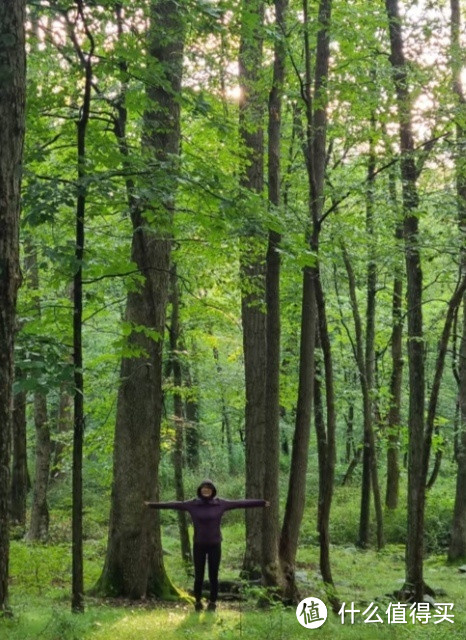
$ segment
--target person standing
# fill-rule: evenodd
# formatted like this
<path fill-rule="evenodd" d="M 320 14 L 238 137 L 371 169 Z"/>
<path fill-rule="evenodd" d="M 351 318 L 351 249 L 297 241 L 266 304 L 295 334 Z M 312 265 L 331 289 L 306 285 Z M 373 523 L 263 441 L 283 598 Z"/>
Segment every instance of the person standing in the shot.
<path fill-rule="evenodd" d="M 267 507 L 271 504 L 263 499 L 253 499 L 231 500 L 217 498 L 217 489 L 211 480 L 204 480 L 197 489 L 197 498 L 185 501 L 159 502 L 144 501 L 145 505 L 150 508 L 184 510 L 190 514 L 194 525 L 194 532 L 193 555 L 195 575 L 194 585 L 195 611 L 200 611 L 204 608 L 201 600 L 206 560 L 207 558 L 210 589 L 210 597 L 207 610 L 215 612 L 218 593 L 218 576 L 221 557 L 221 520 L 225 511 L 242 508 Z"/>

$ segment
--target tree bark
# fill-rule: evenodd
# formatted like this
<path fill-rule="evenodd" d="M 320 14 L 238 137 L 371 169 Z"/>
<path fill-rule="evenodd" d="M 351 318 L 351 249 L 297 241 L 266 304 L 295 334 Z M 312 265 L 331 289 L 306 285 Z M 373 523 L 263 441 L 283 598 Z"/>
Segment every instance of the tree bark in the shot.
<path fill-rule="evenodd" d="M 180 332 L 179 321 L 179 293 L 176 267 L 173 263 L 171 273 L 171 294 L 172 310 L 170 328 L 170 352 L 171 368 L 173 373 L 174 391 L 173 397 L 174 405 L 174 420 L 175 440 L 173 454 L 174 478 L 175 483 L 176 501 L 185 501 L 183 481 L 183 435 L 185 422 L 183 408 L 183 401 L 181 393 L 182 382 L 181 365 L 179 357 L 179 336 Z M 182 560 L 189 564 L 192 560 L 188 529 L 187 512 L 178 510 L 178 521 L 181 545 Z"/>
<path fill-rule="evenodd" d="M 303 272 L 303 282 L 301 322 L 298 395 L 296 413 L 295 428 L 293 438 L 288 489 L 285 511 L 280 540 L 280 560 L 286 582 L 286 596 L 294 602 L 298 596 L 295 579 L 295 563 L 300 529 L 304 511 L 306 494 L 306 479 L 309 451 L 310 425 L 313 393 L 316 321 L 315 282 L 310 268 L 305 268 Z"/>
<path fill-rule="evenodd" d="M 390 380 L 390 402 L 387 420 L 387 473 L 385 503 L 387 508 L 394 509 L 398 507 L 399 485 L 399 443 L 401 412 L 402 377 L 403 371 L 403 351 L 402 347 L 403 331 L 402 299 L 403 289 L 403 266 L 397 259 L 395 266 L 395 273 L 393 283 L 392 306 L 392 333 L 390 342 L 392 370 Z M 396 246 L 402 246 L 403 236 L 403 225 L 399 210 L 396 183 L 397 178 L 394 166 L 389 169 L 388 178 L 389 196 L 391 207 L 396 219 L 394 236 Z M 384 134 L 386 135 L 385 125 L 382 125 Z M 394 156 L 390 148 L 389 149 L 390 157 Z"/>
<path fill-rule="evenodd" d="M 318 532 L 320 531 L 322 514 L 322 506 L 324 502 L 324 495 L 326 464 L 327 438 L 322 393 L 322 374 L 321 359 L 317 351 L 314 357 L 314 384 L 313 391 L 314 413 L 314 420 L 316 433 L 318 457 L 319 485 L 318 510 L 316 527 Z M 316 349 L 321 349 L 321 343 L 318 330 L 316 327 L 315 345 Z"/>
<path fill-rule="evenodd" d="M 459 369 L 460 377 L 459 399 L 460 409 L 460 432 L 458 440 L 458 448 L 456 460 L 457 464 L 457 472 L 455 498 L 450 544 L 448 551 L 448 559 L 451 560 L 466 558 L 466 430 L 465 426 L 466 422 L 466 295 L 463 300 L 463 327 L 459 353 L 460 357 L 460 365 Z"/>
<path fill-rule="evenodd" d="M 108 545 L 104 569 L 96 590 L 109 595 L 128 596 L 136 599 L 151 595 L 163 598 L 177 597 L 177 593 L 166 574 L 163 563 L 159 517 L 157 511 L 144 509 L 143 500 L 158 500 L 158 471 L 160 455 L 160 431 L 162 411 L 162 344 L 168 295 L 172 224 L 180 141 L 180 100 L 184 37 L 184 7 L 172 0 L 158 0 L 151 4 L 151 22 L 148 37 L 148 72 L 158 67 L 147 88 L 147 95 L 150 106 L 144 114 L 143 151 L 151 167 L 151 177 L 158 190 L 162 184 L 166 193 L 163 198 L 158 194 L 140 206 L 135 194 L 135 186 L 131 180 L 126 182 L 133 226 L 131 258 L 145 278 L 141 290 L 128 293 L 125 321 L 135 327 L 144 327 L 143 331 L 133 330 L 129 337 L 129 347 L 137 350 L 134 356 L 122 358 L 116 417 L 112 495 Z M 124 163 L 129 153 L 126 137 L 126 109 L 122 102 L 115 126 Z"/>
<path fill-rule="evenodd" d="M 73 280 L 73 357 L 74 379 L 74 411 L 72 473 L 72 597 L 71 608 L 74 613 L 82 613 L 84 609 L 83 546 L 83 533 L 82 529 L 83 511 L 82 476 L 84 425 L 84 389 L 82 333 L 83 295 L 83 263 L 85 243 L 85 222 L 87 191 L 86 180 L 87 176 L 86 161 L 86 138 L 90 114 L 92 73 L 92 61 L 95 45 L 86 20 L 82 0 L 78 0 L 77 4 L 79 17 L 88 41 L 89 50 L 84 63 L 84 84 L 82 102 L 79 118 L 77 122 L 77 192 L 75 226 L 75 257 L 77 268 Z"/>
<path fill-rule="evenodd" d="M 319 258 L 319 240 L 322 222 L 322 212 L 325 195 L 324 188 L 326 156 L 327 108 L 327 82 L 330 56 L 329 37 L 332 4 L 331 0 L 320 0 L 318 14 L 319 29 L 317 39 L 314 79 L 314 96 L 311 91 L 311 54 L 309 38 L 309 13 L 307 0 L 303 1 L 305 63 L 305 77 L 302 83 L 302 97 L 305 105 L 306 121 L 306 134 L 303 145 L 309 184 L 309 204 L 310 230 L 309 244 L 313 257 L 313 262 L 310 266 L 318 321 L 318 329 L 323 353 L 327 418 L 326 448 L 325 455 L 319 455 L 319 464 L 324 464 L 324 470 L 319 469 L 319 476 L 325 483 L 319 489 L 320 502 L 318 523 L 320 548 L 320 569 L 324 583 L 333 591 L 333 580 L 331 572 L 329 548 L 329 518 L 333 493 L 335 458 L 335 432 L 336 422 L 334 400 L 333 373 L 332 355 L 327 323 L 325 298 L 320 275 Z M 333 609 L 338 605 L 336 597 L 332 592 L 329 596 Z M 316 99 L 315 105 L 312 98 Z"/>
<path fill-rule="evenodd" d="M 26 403 L 27 395 L 25 391 L 20 391 L 14 396 L 13 405 L 13 455 L 11 493 L 11 505 L 10 516 L 13 524 L 24 526 L 26 523 L 26 502 L 28 487 L 27 448 L 26 425 Z"/>
<path fill-rule="evenodd" d="M 320 570 L 324 582 L 328 587 L 329 594 L 328 596 L 334 612 L 339 609 L 339 603 L 335 593 L 330 560 L 330 532 L 329 528 L 330 512 L 333 495 L 336 454 L 336 419 L 333 374 L 333 367 L 331 345 L 326 314 L 326 305 L 320 277 L 316 281 L 316 301 L 318 312 L 318 329 L 322 348 L 325 374 L 326 416 L 327 422 L 326 447 L 323 471 L 319 470 L 319 475 L 323 482 L 323 486 L 318 489 L 321 501 L 319 508 L 319 518 Z"/>
<path fill-rule="evenodd" d="M 464 124 L 464 118 L 466 111 L 466 101 L 461 77 L 462 65 L 462 52 L 460 40 L 461 16 L 459 0 L 450 0 L 451 14 L 451 62 L 453 89 L 457 99 L 458 115 L 456 119 L 456 138 L 458 153 L 455 159 L 458 219 L 461 242 L 461 269 L 463 277 L 466 271 L 466 162 L 461 151 L 464 147 L 466 139 L 466 130 Z M 463 296 L 463 325 L 460 349 L 459 380 L 459 422 L 460 426 L 457 443 L 457 476 L 455 501 L 450 543 L 448 557 L 452 560 L 466 557 L 466 385 L 466 296 Z"/>
<path fill-rule="evenodd" d="M 407 597 L 413 597 L 416 602 L 422 601 L 424 593 L 423 568 L 425 492 L 422 470 L 423 462 L 425 381 L 422 299 L 422 273 L 418 235 L 418 210 L 417 173 L 413 154 L 414 144 L 412 131 L 411 100 L 409 89 L 408 71 L 403 49 L 402 27 L 397 0 L 386 0 L 385 4 L 388 18 L 391 53 L 390 58 L 397 99 L 400 142 L 400 159 L 402 182 L 403 212 L 404 216 L 403 229 L 407 278 L 409 388 L 410 394 L 408 426 L 409 432 L 408 477 L 408 524 L 406 554 L 406 582 L 403 590 Z"/>
<path fill-rule="evenodd" d="M 375 335 L 377 276 L 374 240 L 374 200 L 376 157 L 375 144 L 374 140 L 376 133 L 376 120 L 375 113 L 372 113 L 370 118 L 371 134 L 369 150 L 366 198 L 366 232 L 369 244 L 367 268 L 367 294 L 364 366 L 368 393 L 369 415 L 368 415 L 371 433 L 371 480 L 376 518 L 376 529 L 377 547 L 379 551 L 384 545 L 383 518 L 383 512 L 378 474 L 377 452 L 374 433 L 374 417 L 376 410 L 373 394 L 376 387 L 375 376 L 376 364 L 375 349 Z M 374 69 L 372 75 L 376 85 L 376 74 Z"/>
<path fill-rule="evenodd" d="M 401 415 L 401 400 L 403 364 L 402 345 L 403 324 L 402 315 L 402 301 L 403 279 L 398 267 L 393 284 L 392 307 L 392 325 L 391 348 L 392 371 L 390 381 L 390 404 L 387 423 L 388 433 L 387 464 L 387 478 L 385 503 L 388 509 L 396 509 L 398 505 L 399 487 L 399 438 Z M 403 231 L 401 226 L 397 224 L 395 235 L 397 242 L 402 240 Z"/>
<path fill-rule="evenodd" d="M 49 514 L 47 499 L 50 465 L 51 448 L 50 437 L 50 430 L 47 407 L 47 397 L 42 391 L 34 391 L 34 420 L 36 441 L 35 446 L 35 475 L 33 489 L 33 496 L 29 529 L 26 536 L 29 541 L 46 541 L 48 536 Z M 37 318 L 41 318 L 41 304 L 39 294 L 39 274 L 36 248 L 26 241 L 27 253 L 25 261 L 30 287 L 35 293 L 33 305 Z"/>
<path fill-rule="evenodd" d="M 26 538 L 32 541 L 46 541 L 48 537 L 49 517 L 49 513 L 47 499 L 47 495 L 50 465 L 50 433 L 47 408 L 46 396 L 38 391 L 34 395 L 34 418 L 36 438 L 35 455 L 36 462 L 30 523 Z"/>
<path fill-rule="evenodd" d="M 281 544 L 279 512 L 280 438 L 280 397 L 279 390 L 280 368 L 280 259 L 279 248 L 282 234 L 269 229 L 266 259 L 266 308 L 267 314 L 266 337 L 265 419 L 264 444 L 264 489 L 266 498 L 270 501 L 270 508 L 264 510 L 263 515 L 262 542 L 262 566 L 263 582 L 267 586 L 283 589 L 283 555 L 278 551 Z M 276 211 L 281 204 L 280 181 L 280 146 L 283 85 L 285 74 L 286 50 L 283 35 L 286 30 L 285 22 L 288 0 L 275 0 L 275 32 L 273 78 L 268 103 L 268 193 L 269 207 Z M 294 585 L 288 581 L 288 597 L 294 599 Z M 297 489 L 305 495 L 305 488 L 294 485 L 293 491 Z M 297 469 L 292 463 L 290 477 Z"/>
<path fill-rule="evenodd" d="M 4 0 L 0 5 L 0 22 L 2 33 L 0 41 L 0 75 L 2 79 L 0 90 L 0 289 L 0 611 L 6 611 L 8 604 L 9 541 L 10 461 L 13 401 L 12 388 L 14 374 L 13 357 L 15 332 L 17 291 L 21 280 L 19 262 L 19 230 L 20 190 L 25 122 L 25 45 L 24 34 L 25 4 L 23 0 Z"/>
<path fill-rule="evenodd" d="M 250 498 L 263 495 L 264 487 L 263 471 L 264 467 L 263 445 L 265 418 L 266 339 L 264 247 L 258 236 L 258 213 L 254 212 L 254 218 L 246 216 L 244 224 L 244 236 L 240 240 L 240 276 L 242 287 L 242 315 L 246 397 L 245 422 L 246 496 Z M 244 153 L 245 165 L 240 174 L 240 189 L 261 195 L 263 187 L 263 101 L 259 83 L 262 66 L 264 0 L 243 0 L 239 60 L 239 82 L 241 93 L 239 108 L 239 134 Z M 243 562 L 242 574 L 250 578 L 260 577 L 262 541 L 262 513 L 254 509 L 246 510 L 246 550 Z"/>

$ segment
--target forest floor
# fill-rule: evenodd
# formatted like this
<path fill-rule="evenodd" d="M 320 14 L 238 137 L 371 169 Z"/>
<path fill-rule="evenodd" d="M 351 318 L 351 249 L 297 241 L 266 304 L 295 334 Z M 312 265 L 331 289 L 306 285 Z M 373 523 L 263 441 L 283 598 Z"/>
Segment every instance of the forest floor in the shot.
<path fill-rule="evenodd" d="M 196 613 L 188 602 L 171 603 L 151 601 L 141 603 L 113 600 L 104 601 L 86 596 L 86 611 L 82 616 L 70 613 L 70 523 L 65 488 L 61 496 L 56 496 L 51 515 L 50 539 L 48 544 L 30 544 L 21 539 L 20 532 L 13 532 L 10 564 L 11 584 L 10 591 L 11 619 L 0 619 L 0 640 L 140 640 L 211 639 L 286 640 L 314 634 L 322 639 L 374 640 L 392 638 L 453 640 L 466 638 L 466 573 L 460 572 L 460 564 L 448 564 L 442 542 L 450 511 L 450 502 L 446 502 L 445 486 L 441 483 L 429 498 L 431 505 L 427 521 L 426 544 L 429 553 L 425 561 L 425 580 L 437 593 L 436 602 L 453 604 L 454 623 L 445 621 L 435 624 L 433 615 L 426 624 L 412 621 L 408 614 L 406 623 L 389 624 L 386 613 L 389 602 L 397 602 L 391 594 L 402 586 L 404 574 L 404 547 L 402 543 L 405 525 L 403 511 L 387 514 L 386 527 L 387 546 L 379 552 L 373 549 L 361 551 L 348 541 L 355 539 L 359 494 L 356 488 L 338 488 L 334 499 L 331 558 L 336 590 L 339 600 L 356 609 L 353 625 L 348 614 L 343 621 L 329 610 L 328 619 L 318 630 L 306 629 L 298 623 L 295 609 L 276 605 L 266 610 L 257 607 L 258 588 L 241 589 L 242 600 L 233 601 L 220 598 L 217 613 Z M 85 516 L 85 588 L 90 591 L 100 574 L 105 554 L 108 512 L 99 500 L 89 500 Z M 297 574 L 302 598 L 314 596 L 328 603 L 318 569 L 318 548 L 311 505 L 302 529 L 298 555 Z M 244 524 L 241 512 L 232 512 L 224 518 L 220 580 L 238 580 L 244 546 Z M 181 559 L 176 513 L 165 512 L 162 519 L 165 566 L 172 581 L 187 594 L 192 586 L 192 576 L 186 572 Z M 382 622 L 367 623 L 362 613 L 371 605 L 377 608 Z"/>
<path fill-rule="evenodd" d="M 347 614 L 344 625 L 339 617 L 330 612 L 326 622 L 318 631 L 303 628 L 297 621 L 295 609 L 276 606 L 265 611 L 257 608 L 253 596 L 242 602 L 220 602 L 217 613 L 196 613 L 190 604 L 149 602 L 142 604 L 86 599 L 86 614 L 72 615 L 69 609 L 69 595 L 59 577 L 47 585 L 41 582 L 50 569 L 47 565 L 47 557 L 52 547 L 35 548 L 30 566 L 30 588 L 35 578 L 37 592 L 26 595 L 21 592 L 19 579 L 13 578 L 11 601 L 13 618 L 0 622 L 0 639 L 5 640 L 170 640 L 185 638 L 199 640 L 207 638 L 228 640 L 239 638 L 273 640 L 304 637 L 315 632 L 320 638 L 356 640 L 360 638 L 371 640 L 400 637 L 419 640 L 464 638 L 466 631 L 466 576 L 456 567 L 446 563 L 444 557 L 432 556 L 426 561 L 425 572 L 427 582 L 442 594 L 438 601 L 454 604 L 454 622 L 413 623 L 409 616 L 405 624 L 388 624 L 386 610 L 390 599 L 387 595 L 403 580 L 403 548 L 389 547 L 378 553 L 371 550 L 363 552 L 349 548 L 333 548 L 334 573 L 342 578 L 335 581 L 339 596 L 348 609 L 352 601 L 361 613 L 355 615 L 354 625 Z M 373 602 L 384 622 L 365 623 L 361 614 Z M 312 577 L 308 588 L 304 587 L 303 596 L 325 597 L 317 583 L 312 587 Z M 224 567 L 227 573 L 233 573 L 232 565 Z M 306 573 L 301 566 L 299 570 L 301 577 Z M 57 559 L 51 556 L 50 561 L 53 566 Z"/>

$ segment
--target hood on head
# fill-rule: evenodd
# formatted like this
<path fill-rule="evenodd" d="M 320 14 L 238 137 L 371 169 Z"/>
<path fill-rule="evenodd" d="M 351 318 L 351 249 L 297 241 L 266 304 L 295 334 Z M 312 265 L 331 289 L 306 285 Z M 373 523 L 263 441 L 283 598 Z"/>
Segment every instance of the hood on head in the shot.
<path fill-rule="evenodd" d="M 202 495 L 201 494 L 201 488 L 205 486 L 211 487 L 212 491 L 212 498 L 216 497 L 217 492 L 216 488 L 212 481 L 208 479 L 205 479 L 199 486 L 197 490 L 197 494 L 199 498 L 203 499 Z"/>

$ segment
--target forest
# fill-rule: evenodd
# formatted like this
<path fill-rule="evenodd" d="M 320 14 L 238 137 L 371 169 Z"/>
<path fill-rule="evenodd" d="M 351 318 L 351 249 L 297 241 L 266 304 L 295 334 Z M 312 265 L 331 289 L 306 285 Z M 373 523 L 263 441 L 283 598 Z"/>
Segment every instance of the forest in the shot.
<path fill-rule="evenodd" d="M 466 1 L 453 0 L 0 0 L 0 640 L 138 640 L 190 638 L 282 640 L 301 637 L 319 625 L 321 638 L 465 638 L 466 613 Z"/>

